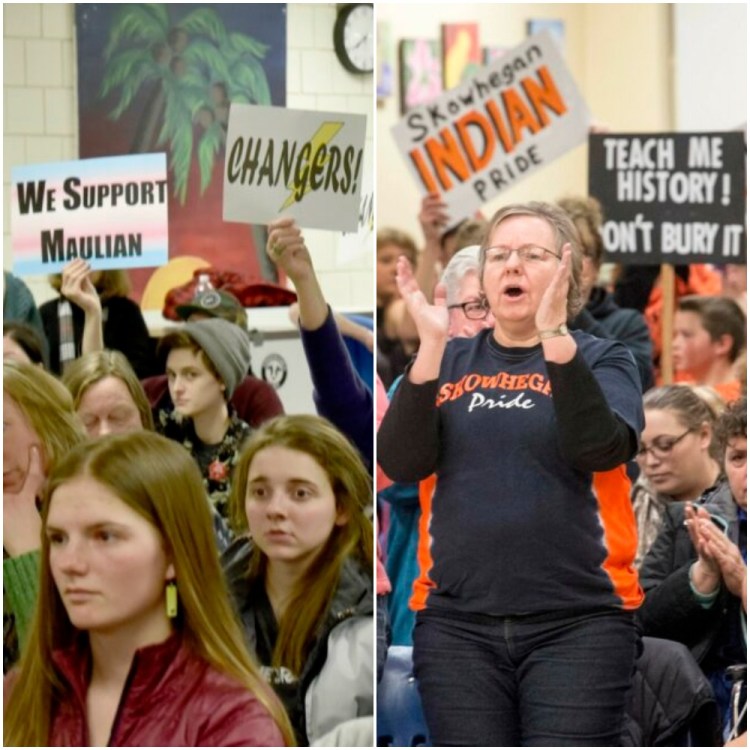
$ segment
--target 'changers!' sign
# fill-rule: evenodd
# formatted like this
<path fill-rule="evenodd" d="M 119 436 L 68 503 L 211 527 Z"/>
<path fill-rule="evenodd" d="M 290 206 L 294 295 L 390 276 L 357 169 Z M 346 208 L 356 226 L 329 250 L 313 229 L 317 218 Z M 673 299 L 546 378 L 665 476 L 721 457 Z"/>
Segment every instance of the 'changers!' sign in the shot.
<path fill-rule="evenodd" d="M 602 234 L 609 261 L 629 264 L 746 263 L 745 198 L 745 149 L 742 132 L 721 133 L 607 134 L 590 136 L 589 165 L 589 193 L 602 203 L 605 219 Z"/>
<path fill-rule="evenodd" d="M 266 223 L 282 215 L 294 217 L 302 227 L 348 231 L 357 231 L 363 178 L 363 159 L 366 119 L 363 115 L 297 110 L 232 103 L 228 128 L 224 180 L 223 220 L 252 223 Z"/>

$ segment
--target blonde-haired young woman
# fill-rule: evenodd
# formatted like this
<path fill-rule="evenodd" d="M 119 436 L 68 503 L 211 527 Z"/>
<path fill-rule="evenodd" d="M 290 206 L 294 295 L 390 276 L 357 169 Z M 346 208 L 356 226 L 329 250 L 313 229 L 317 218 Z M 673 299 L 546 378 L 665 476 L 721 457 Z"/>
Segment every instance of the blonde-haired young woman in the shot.
<path fill-rule="evenodd" d="M 288 721 L 277 698 L 263 680 L 244 647 L 215 552 L 209 510 L 195 463 L 181 447 L 158 435 L 141 431 L 92 440 L 75 448 L 53 470 L 44 491 L 40 594 L 28 648 L 24 652 L 18 671 L 7 678 L 3 741 L 6 745 L 101 746 L 281 746 L 292 739 Z"/>
<path fill-rule="evenodd" d="M 64 386 L 41 368 L 31 364 L 6 361 L 3 367 L 3 501 L 4 519 L 3 523 L 4 643 L 4 672 L 17 660 L 20 646 L 24 641 L 35 599 L 41 526 L 41 520 L 37 507 L 37 497 L 46 476 L 53 465 L 62 458 L 69 449 L 83 440 L 85 436 L 74 411 L 70 395 Z"/>
<path fill-rule="evenodd" d="M 252 539 L 238 539 L 225 554 L 225 569 L 248 637 L 271 684 L 285 703 L 299 744 L 325 744 L 372 745 L 373 667 L 373 529 L 368 514 L 372 501 L 372 481 L 354 447 L 329 422 L 315 415 L 281 416 L 265 424 L 246 442 L 235 472 L 232 495 L 232 515 L 237 525 L 248 529 Z"/>

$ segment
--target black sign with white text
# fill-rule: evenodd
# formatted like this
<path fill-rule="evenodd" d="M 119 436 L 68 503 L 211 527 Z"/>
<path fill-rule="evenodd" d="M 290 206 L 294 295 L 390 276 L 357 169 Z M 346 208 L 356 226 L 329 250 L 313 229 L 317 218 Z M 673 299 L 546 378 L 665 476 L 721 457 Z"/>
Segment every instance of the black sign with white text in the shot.
<path fill-rule="evenodd" d="M 589 136 L 589 194 L 601 202 L 605 219 L 602 230 L 607 262 L 630 264 L 746 263 L 746 237 L 745 146 L 743 134 L 739 132 L 721 133 L 593 134 Z"/>

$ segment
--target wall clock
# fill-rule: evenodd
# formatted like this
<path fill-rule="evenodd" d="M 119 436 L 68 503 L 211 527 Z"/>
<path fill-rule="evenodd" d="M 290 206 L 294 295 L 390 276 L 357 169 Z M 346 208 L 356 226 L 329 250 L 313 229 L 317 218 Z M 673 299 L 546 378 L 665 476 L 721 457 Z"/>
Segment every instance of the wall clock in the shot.
<path fill-rule="evenodd" d="M 347 4 L 340 8 L 333 30 L 334 46 L 337 57 L 345 69 L 356 74 L 372 73 L 374 66 L 374 20 L 372 4 Z"/>

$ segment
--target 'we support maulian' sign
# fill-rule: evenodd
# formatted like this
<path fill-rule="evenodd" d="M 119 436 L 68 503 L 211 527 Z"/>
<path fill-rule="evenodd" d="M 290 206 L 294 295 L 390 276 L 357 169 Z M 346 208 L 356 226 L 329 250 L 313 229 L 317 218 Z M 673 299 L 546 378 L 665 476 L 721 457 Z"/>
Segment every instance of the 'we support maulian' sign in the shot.
<path fill-rule="evenodd" d="M 168 262 L 168 196 L 166 156 L 162 154 L 110 157 L 16 167 L 12 169 L 11 226 L 14 273 L 20 276 L 60 272 L 66 264 L 78 258 L 88 261 L 94 270 L 121 269 L 162 266 Z"/>
<path fill-rule="evenodd" d="M 267 223 L 280 216 L 294 217 L 301 227 L 338 230 L 352 232 L 358 229 L 364 166 L 363 162 L 366 122 L 365 115 L 311 111 L 240 104 L 231 104 L 224 171 L 223 220 L 250 223 Z"/>
<path fill-rule="evenodd" d="M 448 208 L 450 223 L 455 225 L 502 192 L 586 140 L 591 119 L 588 109 L 564 63 L 555 42 L 545 31 L 532 37 L 455 88 L 443 94 L 430 103 L 413 108 L 393 127 L 392 132 L 413 176 L 424 193 L 440 193 Z"/>

